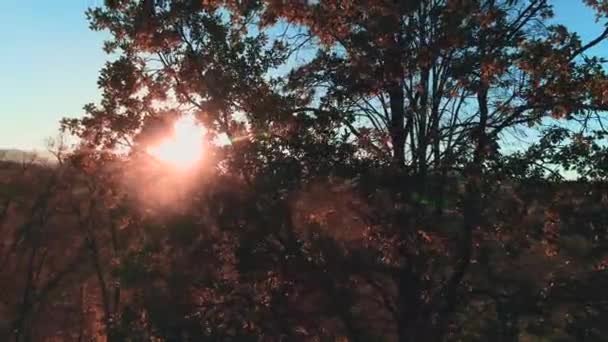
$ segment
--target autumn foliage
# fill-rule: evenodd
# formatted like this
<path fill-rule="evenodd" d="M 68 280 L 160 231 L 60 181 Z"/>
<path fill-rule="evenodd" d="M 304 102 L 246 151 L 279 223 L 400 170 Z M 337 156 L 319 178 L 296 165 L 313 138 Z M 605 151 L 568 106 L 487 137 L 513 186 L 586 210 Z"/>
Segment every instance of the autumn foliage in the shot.
<path fill-rule="evenodd" d="M 84 106 L 85 115 L 62 120 L 63 132 L 77 136 L 79 143 L 54 166 L 0 164 L 0 221 L 4 238 L 0 250 L 0 338 L 21 341 L 490 341 L 605 341 L 607 336 L 608 236 L 608 155 L 605 126 L 608 107 L 608 78 L 605 59 L 589 52 L 608 41 L 608 28 L 588 42 L 553 20 L 552 0 L 268 1 L 107 0 L 104 6 L 87 11 L 92 29 L 109 32 L 104 48 L 111 56 L 99 76 L 102 101 Z M 186 114 L 206 127 L 204 158 L 187 172 L 177 172 L 147 154 L 149 145 L 166 135 L 173 123 Z M 597 15 L 599 25 L 606 25 L 608 2 L 587 0 L 577 6 L 589 6 Z M 213 144 L 221 136 L 227 143 Z"/>

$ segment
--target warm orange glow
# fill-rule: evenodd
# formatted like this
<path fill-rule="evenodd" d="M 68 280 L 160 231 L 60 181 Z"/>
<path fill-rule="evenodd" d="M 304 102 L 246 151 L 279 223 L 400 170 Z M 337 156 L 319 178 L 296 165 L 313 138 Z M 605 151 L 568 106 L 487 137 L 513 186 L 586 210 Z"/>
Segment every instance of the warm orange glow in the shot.
<path fill-rule="evenodd" d="M 185 168 L 191 167 L 199 162 L 203 154 L 203 149 L 202 138 L 206 131 L 205 128 L 199 125 L 192 116 L 184 116 L 176 121 L 174 125 L 174 130 L 173 134 L 156 145 L 147 148 L 147 152 L 156 158 L 174 167 Z"/>

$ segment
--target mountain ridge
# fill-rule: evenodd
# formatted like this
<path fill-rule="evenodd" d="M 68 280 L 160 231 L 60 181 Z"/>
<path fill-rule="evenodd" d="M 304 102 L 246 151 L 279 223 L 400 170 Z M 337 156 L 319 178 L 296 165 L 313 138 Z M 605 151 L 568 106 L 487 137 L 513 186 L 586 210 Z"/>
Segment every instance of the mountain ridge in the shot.
<path fill-rule="evenodd" d="M 52 156 L 48 152 L 44 151 L 30 150 L 26 150 L 14 148 L 0 148 L 0 161 L 17 162 L 47 162 L 52 160 Z"/>

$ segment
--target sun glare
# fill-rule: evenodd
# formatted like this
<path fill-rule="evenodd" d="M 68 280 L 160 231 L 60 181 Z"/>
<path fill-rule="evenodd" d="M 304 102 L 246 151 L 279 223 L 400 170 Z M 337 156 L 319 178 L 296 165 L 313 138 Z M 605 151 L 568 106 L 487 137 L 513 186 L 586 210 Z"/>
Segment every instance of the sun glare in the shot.
<path fill-rule="evenodd" d="M 161 161 L 173 166 L 181 168 L 187 168 L 193 166 L 199 162 L 203 154 L 203 149 L 202 138 L 206 131 L 204 127 L 200 126 L 192 116 L 184 116 L 176 121 L 174 125 L 174 130 L 172 135 L 162 140 L 156 145 L 147 148 L 147 152 L 154 157 Z"/>

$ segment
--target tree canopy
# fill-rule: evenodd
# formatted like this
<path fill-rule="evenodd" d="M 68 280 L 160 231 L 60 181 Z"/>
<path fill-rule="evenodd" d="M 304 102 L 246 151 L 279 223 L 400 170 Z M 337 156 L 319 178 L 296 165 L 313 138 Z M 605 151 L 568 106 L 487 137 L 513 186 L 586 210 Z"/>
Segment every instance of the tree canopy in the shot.
<path fill-rule="evenodd" d="M 275 1 L 109 0 L 87 12 L 92 29 L 110 32 L 103 48 L 111 57 L 98 76 L 102 100 L 85 106 L 83 117 L 63 119 L 62 130 L 79 138 L 79 144 L 56 167 L 45 171 L 35 189 L 26 189 L 28 173 L 11 173 L 12 188 L 1 194 L 0 220 L 17 220 L 6 248 L 0 249 L 0 280 L 14 296 L 4 305 L 11 318 L 4 334 L 18 341 L 36 340 L 44 329 L 49 310 L 60 304 L 74 309 L 78 314 L 65 313 L 64 339 L 96 338 L 117 341 L 325 341 L 461 341 L 606 340 L 608 265 L 608 155 L 605 124 L 608 107 L 608 77 L 605 57 L 591 55 L 593 48 L 608 41 L 608 1 L 580 0 L 595 12 L 604 32 L 589 41 L 554 21 L 551 0 Z M 192 116 L 206 128 L 204 161 L 190 172 L 177 175 L 147 153 L 149 145 L 166 135 L 181 116 Z M 21 270 L 18 281 L 5 277 L 7 270 Z M 520 148 L 508 149 L 518 138 L 527 141 Z M 60 301 L 59 291 L 80 300 Z M 226 137 L 226 144 L 213 144 L 218 137 Z"/>

